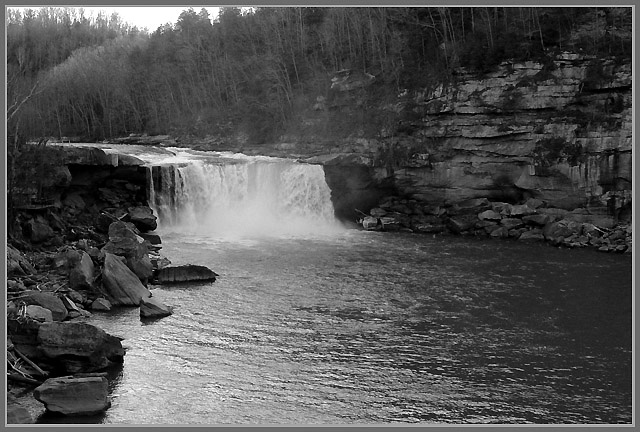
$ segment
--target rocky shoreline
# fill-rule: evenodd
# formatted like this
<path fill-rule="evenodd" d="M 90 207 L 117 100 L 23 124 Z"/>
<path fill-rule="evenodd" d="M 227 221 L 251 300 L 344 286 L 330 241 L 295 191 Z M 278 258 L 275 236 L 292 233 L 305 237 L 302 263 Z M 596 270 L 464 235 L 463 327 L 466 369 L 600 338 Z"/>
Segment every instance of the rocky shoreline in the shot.
<path fill-rule="evenodd" d="M 86 322 L 93 313 L 107 313 L 113 307 L 139 307 L 141 319 L 160 318 L 172 314 L 172 308 L 157 301 L 150 290 L 156 284 L 215 280 L 218 274 L 203 266 L 174 266 L 160 253 L 162 241 L 156 233 L 157 219 L 149 205 L 143 164 L 131 156 L 108 154 L 96 148 L 66 150 L 66 164 L 55 167 L 57 179 L 46 192 L 47 199 L 16 206 L 7 246 L 7 293 L 8 423 L 32 423 L 36 420 L 22 402 L 27 394 L 44 404 L 47 412 L 70 416 L 99 414 L 109 407 L 108 383 L 110 370 L 121 367 L 126 353 L 119 339 Z M 469 235 L 523 241 L 545 241 L 552 245 L 571 248 L 588 247 L 604 252 L 632 254 L 632 226 L 616 218 L 615 202 L 626 204 L 626 197 L 609 197 L 613 207 L 605 215 L 601 209 L 579 208 L 572 211 L 555 207 L 544 201 L 532 198 L 518 204 L 492 201 L 486 198 L 469 199 L 449 205 L 431 205 L 423 201 L 388 195 L 365 213 L 360 212 L 359 227 L 368 230 L 398 231 L 435 235 Z"/>
<path fill-rule="evenodd" d="M 172 314 L 173 308 L 153 299 L 151 290 L 155 284 L 176 283 L 193 280 L 202 281 L 215 281 L 217 274 L 203 266 L 171 266 L 169 260 L 160 254 L 161 240 L 153 231 L 157 225 L 153 211 L 134 196 L 103 188 L 101 197 L 118 196 L 121 205 L 115 206 L 100 197 L 87 206 L 92 191 L 64 193 L 50 204 L 35 204 L 21 207 L 17 213 L 18 229 L 13 231 L 7 245 L 7 315 L 8 423 L 34 423 L 33 407 L 24 400 L 29 393 L 44 406 L 47 413 L 69 416 L 84 416 L 102 413 L 109 407 L 108 383 L 109 371 L 122 366 L 126 352 L 119 337 L 110 335 L 88 322 L 93 313 L 107 313 L 114 307 L 139 307 L 141 320 L 158 319 Z M 125 183 L 124 190 L 136 191 L 135 184 Z"/>
<path fill-rule="evenodd" d="M 385 198 L 367 214 L 362 213 L 359 223 L 367 230 L 401 231 L 431 234 L 444 234 L 471 235 L 491 238 L 514 239 L 521 241 L 543 241 L 555 246 L 571 248 L 593 248 L 600 252 L 632 253 L 632 225 L 627 223 L 615 223 L 605 215 L 590 214 L 586 209 L 577 209 L 573 211 L 548 206 L 544 201 L 531 198 L 520 204 L 490 201 L 486 198 L 470 199 L 448 206 L 433 206 L 414 200 L 391 196 Z"/>

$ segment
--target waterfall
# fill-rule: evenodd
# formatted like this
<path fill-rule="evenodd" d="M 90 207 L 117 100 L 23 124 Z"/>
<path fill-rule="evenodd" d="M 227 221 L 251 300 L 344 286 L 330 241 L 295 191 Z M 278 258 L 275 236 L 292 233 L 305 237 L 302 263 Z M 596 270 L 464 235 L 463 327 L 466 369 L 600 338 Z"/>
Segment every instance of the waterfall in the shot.
<path fill-rule="evenodd" d="M 149 186 L 150 203 L 159 218 L 159 229 L 219 236 L 278 236 L 335 233 L 343 228 L 335 218 L 329 189 L 325 181 L 322 166 L 298 163 L 284 159 L 241 156 L 236 158 L 194 158 L 190 161 L 166 162 L 152 165 Z"/>

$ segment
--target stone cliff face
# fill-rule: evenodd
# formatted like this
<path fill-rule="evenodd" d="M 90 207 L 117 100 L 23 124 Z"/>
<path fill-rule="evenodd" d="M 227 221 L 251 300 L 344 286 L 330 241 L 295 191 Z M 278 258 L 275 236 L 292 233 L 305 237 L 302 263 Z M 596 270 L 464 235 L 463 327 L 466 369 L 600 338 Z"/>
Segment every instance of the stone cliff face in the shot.
<path fill-rule="evenodd" d="M 630 219 L 632 180 L 632 123 L 631 64 L 616 64 L 613 60 L 589 58 L 573 53 L 562 53 L 547 63 L 503 63 L 495 73 L 479 77 L 463 70 L 458 71 L 454 81 L 429 90 L 398 95 L 397 103 L 385 108 L 396 112 L 409 111 L 413 120 L 402 125 L 404 135 L 389 135 L 376 139 L 354 138 L 340 144 L 341 154 L 309 158 L 309 162 L 324 163 L 329 185 L 343 185 L 346 189 L 333 189 L 337 197 L 373 195 L 376 188 L 393 189 L 398 195 L 436 205 L 450 205 L 464 200 L 482 197 L 516 203 L 532 197 L 543 200 L 550 206 L 573 210 L 602 219 Z M 349 214 L 348 204 L 337 199 L 338 214 Z M 357 182 L 345 179 L 345 171 L 357 173 Z M 341 92 L 354 92 L 354 86 L 345 86 Z"/>

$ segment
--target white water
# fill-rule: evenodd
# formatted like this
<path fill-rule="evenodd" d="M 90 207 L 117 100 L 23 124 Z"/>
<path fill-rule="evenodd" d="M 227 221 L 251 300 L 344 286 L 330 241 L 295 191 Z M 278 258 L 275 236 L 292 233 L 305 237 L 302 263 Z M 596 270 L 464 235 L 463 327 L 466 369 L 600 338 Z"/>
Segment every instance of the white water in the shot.
<path fill-rule="evenodd" d="M 222 238 L 292 237 L 313 235 L 320 236 L 334 234 L 344 229 L 335 218 L 331 198 L 331 192 L 324 179 L 324 172 L 321 166 L 304 164 L 284 159 L 264 157 L 251 157 L 239 154 L 194 152 L 185 150 L 176 150 L 174 156 L 151 159 L 149 165 L 153 167 L 153 180 L 150 185 L 150 203 L 159 218 L 159 227 L 164 232 L 177 232 Z"/>

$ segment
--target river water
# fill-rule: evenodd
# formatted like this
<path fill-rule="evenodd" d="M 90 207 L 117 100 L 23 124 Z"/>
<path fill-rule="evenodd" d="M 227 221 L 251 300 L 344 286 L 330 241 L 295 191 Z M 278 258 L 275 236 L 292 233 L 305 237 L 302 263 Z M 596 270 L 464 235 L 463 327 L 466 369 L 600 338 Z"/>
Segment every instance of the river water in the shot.
<path fill-rule="evenodd" d="M 280 192 L 265 192 L 251 174 L 261 171 L 269 178 L 297 178 L 288 184 L 305 185 L 316 198 L 295 200 L 303 207 L 324 215 L 326 192 L 317 182 L 290 175 L 288 164 L 258 170 L 235 167 L 233 176 L 223 165 L 197 170 L 247 186 L 229 200 L 228 186 L 209 189 L 219 206 L 241 214 L 234 229 L 230 215 L 215 213 L 225 228 L 219 231 L 209 223 L 212 210 L 183 176 L 178 189 L 155 184 L 156 207 L 165 206 L 160 232 L 164 254 L 176 265 L 190 263 L 208 266 L 221 275 L 216 282 L 152 287 L 153 296 L 176 309 L 171 317 L 141 322 L 137 307 L 94 314 L 90 322 L 121 338 L 127 350 L 123 367 L 111 373 L 111 407 L 104 415 L 81 421 L 110 424 L 284 424 L 313 425 L 414 423 L 499 424 L 615 424 L 632 422 L 632 261 L 629 255 L 600 254 L 592 250 L 557 249 L 548 245 L 464 237 L 372 232 L 344 228 L 327 218 L 307 219 L 311 213 L 284 208 L 296 220 L 283 219 L 281 207 L 271 205 Z M 269 194 L 271 204 L 248 199 L 256 189 Z M 255 226 L 250 215 L 259 218 L 260 230 L 237 231 L 243 225 Z M 184 212 L 172 212 L 170 202 L 179 202 Z M 197 206 L 179 201 L 197 195 Z M 181 195 L 172 201 L 160 189 Z M 60 421 L 44 416 L 43 423 Z"/>

